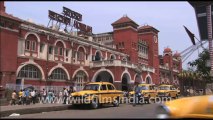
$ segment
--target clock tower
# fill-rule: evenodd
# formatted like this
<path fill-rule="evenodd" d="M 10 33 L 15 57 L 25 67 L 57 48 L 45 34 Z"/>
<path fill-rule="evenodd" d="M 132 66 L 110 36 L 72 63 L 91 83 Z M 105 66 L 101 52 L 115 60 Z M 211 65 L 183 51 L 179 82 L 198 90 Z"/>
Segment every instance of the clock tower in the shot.
<path fill-rule="evenodd" d="M 142 26 L 138 28 L 138 35 L 139 39 L 144 40 L 142 41 L 146 41 L 149 47 L 148 48 L 148 64 L 149 66 L 153 66 L 155 70 L 155 72 L 153 76 L 153 82 L 156 83 L 160 83 L 160 81 L 156 78 L 159 78 L 159 61 L 158 54 L 159 56 L 158 41 L 158 33 L 159 31 L 153 27 L 148 25 L 144 25 L 146 26 Z"/>

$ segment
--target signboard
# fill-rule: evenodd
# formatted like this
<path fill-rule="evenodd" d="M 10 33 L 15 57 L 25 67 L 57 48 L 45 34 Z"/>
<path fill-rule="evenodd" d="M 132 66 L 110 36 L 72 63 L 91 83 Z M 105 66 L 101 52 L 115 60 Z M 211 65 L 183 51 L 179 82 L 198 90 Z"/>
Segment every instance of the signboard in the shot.
<path fill-rule="evenodd" d="M 64 16 L 56 13 L 52 11 L 49 10 L 49 18 L 52 20 L 54 20 L 58 22 L 63 23 L 67 25 L 70 25 L 71 20 L 70 19 L 70 18 Z"/>
<path fill-rule="evenodd" d="M 67 26 L 68 24 L 71 28 L 71 32 L 73 27 L 77 29 L 78 30 L 80 30 L 79 33 L 90 35 L 92 34 L 92 27 L 91 27 L 80 22 L 78 21 L 82 21 L 82 16 L 81 14 L 71 10 L 65 7 L 63 7 L 63 15 L 56 13 L 50 10 L 49 11 L 49 16 L 50 20 L 48 24 L 48 26 L 51 20 L 52 20 L 53 23 L 53 20 L 58 22 L 56 24 L 59 22 L 60 23 L 62 23 L 66 25 L 65 29 L 63 30 L 67 32 L 67 27 L 69 26 Z M 60 29 L 60 25 L 59 23 L 59 27 Z"/>
<path fill-rule="evenodd" d="M 74 27 L 85 33 L 91 34 L 92 32 L 92 27 L 86 25 L 75 20 L 74 23 Z"/>
<path fill-rule="evenodd" d="M 82 21 L 82 15 L 65 7 L 63 7 L 63 11 L 64 15 L 69 16 L 69 17 L 79 21 Z"/>

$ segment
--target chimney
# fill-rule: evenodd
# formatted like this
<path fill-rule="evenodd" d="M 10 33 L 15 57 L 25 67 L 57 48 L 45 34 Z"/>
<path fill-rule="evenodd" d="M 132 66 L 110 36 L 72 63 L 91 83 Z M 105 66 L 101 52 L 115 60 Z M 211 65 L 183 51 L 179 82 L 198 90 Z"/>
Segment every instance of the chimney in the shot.
<path fill-rule="evenodd" d="M 5 10 L 4 1 L 0 1 L 0 12 L 5 12 Z"/>

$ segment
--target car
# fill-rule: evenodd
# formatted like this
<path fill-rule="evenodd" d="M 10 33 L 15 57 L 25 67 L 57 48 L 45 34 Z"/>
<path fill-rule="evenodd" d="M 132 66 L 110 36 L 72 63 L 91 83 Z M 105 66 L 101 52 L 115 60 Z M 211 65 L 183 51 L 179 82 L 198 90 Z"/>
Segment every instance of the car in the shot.
<path fill-rule="evenodd" d="M 71 93 L 72 105 L 86 104 L 90 104 L 93 109 L 95 109 L 102 105 L 103 104 L 112 104 L 116 107 L 118 107 L 120 103 L 120 101 L 123 96 L 123 92 L 119 90 L 116 90 L 115 86 L 112 83 L 108 82 L 90 82 L 85 85 L 82 91 Z"/>
<path fill-rule="evenodd" d="M 141 87 L 141 91 L 142 89 L 141 94 L 143 97 L 145 102 L 146 101 L 148 104 L 150 102 L 150 98 L 153 99 L 155 99 L 157 96 L 157 92 L 154 88 L 156 87 L 154 85 L 150 84 L 141 83 L 140 85 L 139 83 L 139 87 Z M 132 96 L 136 93 L 133 91 L 131 91 L 129 97 L 134 97 Z"/>
<path fill-rule="evenodd" d="M 177 88 L 177 95 L 180 96 L 180 89 Z"/>
<path fill-rule="evenodd" d="M 213 95 L 205 95 L 201 96 L 197 96 L 181 98 L 166 102 L 165 103 L 158 106 L 156 110 L 156 117 L 159 118 L 196 118 L 213 118 Z"/>
<path fill-rule="evenodd" d="M 178 98 L 178 92 L 176 88 L 172 85 L 163 84 L 159 86 L 158 87 L 158 91 L 157 89 L 158 97 L 166 97 L 171 98 L 169 97 L 174 98 Z"/>

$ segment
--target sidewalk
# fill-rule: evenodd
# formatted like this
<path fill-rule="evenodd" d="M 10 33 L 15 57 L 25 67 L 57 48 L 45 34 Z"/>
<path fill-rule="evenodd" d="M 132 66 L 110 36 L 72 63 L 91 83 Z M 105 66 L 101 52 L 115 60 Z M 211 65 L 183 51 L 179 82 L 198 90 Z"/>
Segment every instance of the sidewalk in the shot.
<path fill-rule="evenodd" d="M 38 113 L 45 112 L 54 111 L 65 110 L 69 109 L 71 106 L 71 104 L 52 104 L 48 103 L 46 104 L 40 103 L 36 103 L 38 104 L 22 105 L 16 105 L 10 106 L 12 105 L 4 106 L 0 106 L 0 113 L 1 111 L 0 117 L 5 117 L 10 115 L 14 113 L 21 114 L 19 115 L 26 114 Z"/>

